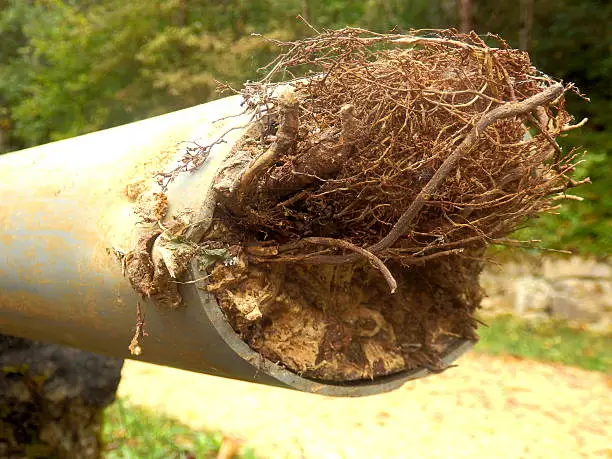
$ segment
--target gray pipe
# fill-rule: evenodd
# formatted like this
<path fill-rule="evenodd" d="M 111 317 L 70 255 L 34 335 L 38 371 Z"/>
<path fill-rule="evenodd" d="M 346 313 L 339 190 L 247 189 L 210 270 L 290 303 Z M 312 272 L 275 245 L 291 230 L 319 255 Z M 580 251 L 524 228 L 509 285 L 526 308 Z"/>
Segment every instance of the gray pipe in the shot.
<path fill-rule="evenodd" d="M 187 209 L 199 209 L 201 216 L 210 212 L 210 189 L 214 172 L 242 131 L 247 118 L 238 115 L 215 123 L 223 117 L 240 113 L 239 98 L 235 96 L 139 122 L 0 156 L 0 333 L 61 344 L 118 357 L 129 357 L 128 347 L 135 325 L 135 305 L 139 298 L 123 275 L 114 251 L 132 249 L 144 228 L 126 191 L 131 186 L 154 186 L 151 177 L 155 171 L 175 164 L 193 140 L 205 145 L 229 129 L 233 129 L 202 169 L 193 174 L 184 174 L 169 187 L 170 214 Z M 427 369 L 411 371 L 376 380 L 342 385 L 327 384 L 303 378 L 261 357 L 242 342 L 225 320 L 213 297 L 189 283 L 180 287 L 186 307 L 171 311 L 148 300 L 144 306 L 147 335 L 141 360 L 224 377 L 336 396 L 360 396 L 392 390 L 410 379 L 427 376 Z M 447 351 L 445 363 L 449 364 L 470 347 L 472 342 L 460 341 Z M 190 277 L 196 279 L 202 275 L 192 266 Z"/>

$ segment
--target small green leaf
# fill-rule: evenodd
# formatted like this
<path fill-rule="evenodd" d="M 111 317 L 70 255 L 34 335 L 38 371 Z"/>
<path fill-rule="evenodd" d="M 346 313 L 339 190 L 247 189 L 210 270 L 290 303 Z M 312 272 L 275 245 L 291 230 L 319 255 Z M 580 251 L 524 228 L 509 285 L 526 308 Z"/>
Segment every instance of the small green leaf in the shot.
<path fill-rule="evenodd" d="M 228 248 L 203 248 L 198 258 L 198 266 L 201 271 L 205 271 L 206 270 L 213 265 L 218 261 L 227 259 L 231 257 Z"/>

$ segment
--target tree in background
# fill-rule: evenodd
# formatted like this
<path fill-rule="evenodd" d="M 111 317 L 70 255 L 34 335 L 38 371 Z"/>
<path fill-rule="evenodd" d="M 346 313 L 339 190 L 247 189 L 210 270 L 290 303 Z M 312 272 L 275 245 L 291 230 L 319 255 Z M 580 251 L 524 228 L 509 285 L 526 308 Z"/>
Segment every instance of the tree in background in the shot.
<path fill-rule="evenodd" d="M 459 30 L 465 33 L 469 33 L 473 29 L 472 24 L 472 0 L 458 0 L 459 24 Z"/>
<path fill-rule="evenodd" d="M 272 38 L 293 39 L 311 32 L 295 17 L 303 12 L 315 27 L 330 28 L 352 25 L 378 30 L 459 26 L 464 29 L 473 27 L 477 32 L 499 33 L 513 45 L 530 48 L 535 64 L 554 76 L 575 82 L 596 100 L 590 111 L 596 128 L 610 123 L 603 105 L 612 94 L 609 82 L 612 76 L 611 31 L 607 26 L 612 18 L 612 7 L 607 2 L 560 0 L 487 2 L 483 0 L 431 1 L 368 0 L 364 2 L 351 0 L 257 0 L 249 2 L 227 1 L 222 2 L 174 0 L 160 1 L 0 0 L 0 99 L 3 103 L 3 128 L 9 129 L 16 146 L 33 145 L 115 125 L 203 102 L 215 97 L 215 79 L 236 84 L 255 77 L 257 68 L 269 59 L 273 51 L 267 42 L 250 34 L 261 33 Z"/>
<path fill-rule="evenodd" d="M 248 7 L 214 2 L 187 2 L 183 0 L 132 2 L 113 0 L 90 2 L 65 0 L 24 2 L 20 0 L 5 0 L 0 27 L 0 36 L 9 37 L 10 43 L 3 41 L 7 51 L 0 67 L 0 96 L 10 111 L 12 138 L 18 146 L 28 146 L 72 136 L 194 105 L 214 98 L 216 79 L 239 84 L 262 53 L 270 55 L 269 46 L 249 35 L 260 28 L 272 32 L 275 38 L 284 38 L 271 10 L 280 9 L 280 2 L 250 2 Z"/>

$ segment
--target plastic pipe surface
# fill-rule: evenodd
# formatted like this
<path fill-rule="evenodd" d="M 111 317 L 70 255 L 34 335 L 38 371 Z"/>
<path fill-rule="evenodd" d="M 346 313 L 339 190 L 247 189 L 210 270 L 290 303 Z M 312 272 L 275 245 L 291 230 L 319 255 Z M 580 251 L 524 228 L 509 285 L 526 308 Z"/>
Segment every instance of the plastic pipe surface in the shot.
<path fill-rule="evenodd" d="M 259 356 L 240 340 L 225 320 L 213 297 L 189 283 L 180 287 L 185 306 L 175 310 L 160 307 L 153 301 L 142 301 L 124 277 L 115 251 L 130 251 L 146 227 L 134 212 L 134 203 L 129 194 L 129 186 L 142 186 L 155 190 L 154 172 L 176 166 L 188 146 L 209 144 L 229 130 L 224 143 L 218 145 L 203 167 L 194 173 L 181 175 L 168 189 L 169 215 L 189 209 L 200 215 L 210 212 L 212 179 L 218 166 L 242 132 L 248 119 L 242 112 L 239 95 L 138 122 L 0 156 L 0 333 L 67 345 L 103 354 L 130 358 L 128 347 L 134 332 L 137 301 L 143 302 L 147 334 L 140 360 L 236 379 L 337 396 L 359 396 L 392 390 L 407 380 L 428 375 L 428 370 L 414 370 L 378 380 L 345 385 L 332 385 L 302 378 Z M 472 345 L 462 340 L 449 350 L 445 360 L 449 364 Z M 194 266 L 190 272 L 193 279 L 202 274 Z"/>

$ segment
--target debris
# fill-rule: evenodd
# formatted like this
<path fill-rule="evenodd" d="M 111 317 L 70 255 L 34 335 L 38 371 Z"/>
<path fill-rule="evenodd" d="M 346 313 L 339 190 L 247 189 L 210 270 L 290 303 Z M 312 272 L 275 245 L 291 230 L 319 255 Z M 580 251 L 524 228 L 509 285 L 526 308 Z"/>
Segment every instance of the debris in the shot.
<path fill-rule="evenodd" d="M 168 207 L 168 200 L 165 193 L 161 193 L 143 192 L 138 196 L 134 210 L 134 212 L 140 216 L 144 222 L 151 223 L 157 222 L 163 220 L 166 215 Z"/>
<path fill-rule="evenodd" d="M 136 325 L 134 335 L 130 343 L 129 348 L 131 355 L 138 356 L 142 354 L 143 350 L 141 341 L 147 334 L 145 328 L 144 314 L 142 310 L 140 302 L 137 302 L 137 314 Z"/>

